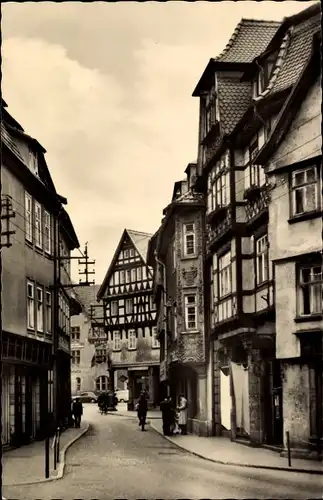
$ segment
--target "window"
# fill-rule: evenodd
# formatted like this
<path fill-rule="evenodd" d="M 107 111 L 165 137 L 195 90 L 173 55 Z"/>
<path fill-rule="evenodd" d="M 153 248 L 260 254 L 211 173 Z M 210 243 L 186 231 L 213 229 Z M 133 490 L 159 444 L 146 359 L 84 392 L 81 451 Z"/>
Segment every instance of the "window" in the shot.
<path fill-rule="evenodd" d="M 111 304 L 111 315 L 114 316 L 118 315 L 118 302 L 116 301 L 112 301 Z"/>
<path fill-rule="evenodd" d="M 108 387 L 108 377 L 106 376 L 101 376 L 96 379 L 96 390 L 100 392 L 103 392 L 107 391 Z"/>
<path fill-rule="evenodd" d="M 136 349 L 137 345 L 137 340 L 136 331 L 134 330 L 129 330 L 128 335 L 128 348 L 129 350 L 133 350 Z"/>
<path fill-rule="evenodd" d="M 196 296 L 195 294 L 185 295 L 185 322 L 186 330 L 196 330 L 197 328 L 197 311 Z"/>
<path fill-rule="evenodd" d="M 209 175 L 208 181 L 207 200 L 207 209 L 209 213 L 221 207 L 226 207 L 230 202 L 230 173 L 228 170 L 229 165 L 226 165 L 223 159 L 220 163 L 219 161 L 216 166 L 213 170 Z"/>
<path fill-rule="evenodd" d="M 142 271 L 141 267 L 138 267 L 137 270 L 137 281 L 141 281 L 142 277 Z"/>
<path fill-rule="evenodd" d="M 96 364 L 100 364 L 106 362 L 107 360 L 107 352 L 106 348 L 96 348 L 95 353 L 95 360 Z"/>
<path fill-rule="evenodd" d="M 132 299 L 126 299 L 125 307 L 126 311 L 126 314 L 131 314 L 133 311 L 133 303 Z"/>
<path fill-rule="evenodd" d="M 157 327 L 153 327 L 152 330 L 152 347 L 155 348 L 159 348 L 160 346 L 159 339 L 158 341 L 157 335 L 158 337 Z"/>
<path fill-rule="evenodd" d="M 292 175 L 292 212 L 294 216 L 313 211 L 318 210 L 319 206 L 318 192 L 317 171 L 315 167 L 312 166 L 307 168 L 293 172 Z"/>
<path fill-rule="evenodd" d="M 207 135 L 216 121 L 216 98 L 215 87 L 213 86 L 210 90 L 208 94 L 206 96 L 204 101 L 205 109 L 205 117 L 203 135 L 203 139 Z"/>
<path fill-rule="evenodd" d="M 41 209 L 41 205 L 37 202 L 35 202 L 35 245 L 41 248 L 42 246 L 42 226 Z"/>
<path fill-rule="evenodd" d="M 30 150 L 29 149 L 28 156 L 28 165 L 30 170 L 36 175 L 38 175 L 38 169 L 37 154 Z"/>
<path fill-rule="evenodd" d="M 173 311 L 174 328 L 174 339 L 178 338 L 177 337 L 177 310 L 176 306 L 174 306 Z"/>
<path fill-rule="evenodd" d="M 130 257 L 134 257 L 135 255 L 134 249 L 132 247 L 130 250 Z"/>
<path fill-rule="evenodd" d="M 188 224 L 184 224 L 184 255 L 187 256 L 194 255 L 196 251 L 195 244 L 195 225 L 194 223 L 190 223 Z"/>
<path fill-rule="evenodd" d="M 268 244 L 268 237 L 269 236 L 265 235 L 257 240 L 256 241 L 256 281 L 257 285 L 258 285 L 269 280 L 268 272 L 269 265 Z"/>
<path fill-rule="evenodd" d="M 30 329 L 34 329 L 35 325 L 35 317 L 34 312 L 35 314 L 34 305 L 34 283 L 28 281 L 27 284 L 27 328 Z"/>
<path fill-rule="evenodd" d="M 135 268 L 131 270 L 131 280 L 132 282 L 136 282 L 136 270 Z"/>
<path fill-rule="evenodd" d="M 76 377 L 76 392 L 80 392 L 81 390 L 81 379 L 80 377 Z"/>
<path fill-rule="evenodd" d="M 80 326 L 73 326 L 75 327 L 71 327 L 71 339 L 74 341 L 80 341 Z"/>
<path fill-rule="evenodd" d="M 120 270 L 120 284 L 124 284 L 125 278 L 125 273 L 123 269 L 121 272 Z"/>
<path fill-rule="evenodd" d="M 32 200 L 31 196 L 27 193 L 25 193 L 25 237 L 28 241 L 32 242 Z"/>
<path fill-rule="evenodd" d="M 72 365 L 75 366 L 79 366 L 80 364 L 80 350 L 72 350 Z"/>
<path fill-rule="evenodd" d="M 299 306 L 299 314 L 303 315 L 322 314 L 322 297 L 323 287 L 322 270 L 322 266 L 314 266 L 310 267 L 302 267 L 300 270 L 300 278 L 299 285 L 300 289 Z"/>
<path fill-rule="evenodd" d="M 42 288 L 38 287 L 37 288 L 37 331 L 39 332 L 43 332 L 43 324 L 44 320 L 43 315 L 43 292 Z"/>
<path fill-rule="evenodd" d="M 46 331 L 47 333 L 51 333 L 52 331 L 52 310 L 51 293 L 50 291 L 46 291 L 45 295 L 46 297 Z"/>
<path fill-rule="evenodd" d="M 129 250 L 127 249 L 128 250 L 124 250 L 124 259 L 128 259 L 129 257 Z"/>
<path fill-rule="evenodd" d="M 51 252 L 51 219 L 50 214 L 46 211 L 44 211 L 44 251 L 50 254 Z"/>
<path fill-rule="evenodd" d="M 231 293 L 232 289 L 231 272 L 232 265 L 231 260 L 231 252 L 227 252 L 227 253 L 219 258 L 219 298 L 222 298 Z"/>
<path fill-rule="evenodd" d="M 121 335 L 119 331 L 114 331 L 113 334 L 113 350 L 115 350 L 116 351 L 121 349 Z"/>

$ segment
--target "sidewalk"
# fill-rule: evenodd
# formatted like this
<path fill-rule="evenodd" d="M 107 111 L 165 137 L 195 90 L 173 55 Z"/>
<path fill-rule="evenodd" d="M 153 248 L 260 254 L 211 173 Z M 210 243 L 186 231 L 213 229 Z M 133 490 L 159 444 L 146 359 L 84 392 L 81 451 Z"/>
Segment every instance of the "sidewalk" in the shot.
<path fill-rule="evenodd" d="M 200 457 L 220 464 L 233 465 L 237 466 L 267 469 L 309 473 L 323 475 L 323 462 L 291 458 L 291 467 L 289 467 L 287 458 L 283 458 L 276 452 L 262 448 L 256 448 L 242 445 L 231 441 L 227 438 L 221 437 L 200 437 L 195 435 L 179 436 L 163 436 L 168 440 L 179 447 Z M 155 420 L 149 424 L 157 432 L 163 435 L 161 420 Z"/>
<path fill-rule="evenodd" d="M 47 480 L 45 477 L 45 441 L 38 441 L 3 453 L 2 458 L 2 482 L 3 486 L 9 486 L 27 484 L 31 484 L 55 480 L 63 476 L 65 464 L 65 455 L 68 448 L 77 440 L 89 430 L 89 423 L 83 421 L 80 429 L 70 428 L 63 432 L 60 438 L 60 462 L 57 466 L 56 471 L 54 469 L 54 457 L 53 459 L 54 450 L 52 447 L 53 438 L 50 439 L 50 449 L 49 453 L 50 459 L 50 476 Z"/>

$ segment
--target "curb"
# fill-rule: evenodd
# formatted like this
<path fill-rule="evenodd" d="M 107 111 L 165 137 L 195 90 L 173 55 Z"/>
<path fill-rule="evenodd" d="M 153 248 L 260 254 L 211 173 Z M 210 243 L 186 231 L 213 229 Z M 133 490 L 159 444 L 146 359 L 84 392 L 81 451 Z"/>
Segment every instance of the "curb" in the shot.
<path fill-rule="evenodd" d="M 13 484 L 9 485 L 2 485 L 7 488 L 16 487 L 14 486 L 30 485 L 50 482 L 55 481 L 62 478 L 64 474 L 65 465 L 65 458 L 66 452 L 70 446 L 87 433 L 90 427 L 90 423 L 87 423 L 85 428 L 76 436 L 68 442 L 60 452 L 60 461 L 58 465 L 57 474 L 54 476 L 40 480 Z M 3 496 L 1 500 L 6 500 Z"/>
<path fill-rule="evenodd" d="M 192 451 L 177 443 L 169 437 L 164 435 L 161 431 L 157 429 L 150 423 L 150 427 L 157 433 L 165 439 L 179 448 L 193 455 L 203 459 L 217 464 L 224 465 L 239 467 L 259 469 L 272 470 L 280 471 L 285 472 L 304 473 L 314 475 L 323 475 L 323 470 L 321 471 L 310 469 L 291 468 L 285 467 L 280 467 L 260 465 L 246 464 L 237 463 L 233 462 L 227 462 L 214 459 L 206 457 L 196 452 Z"/>

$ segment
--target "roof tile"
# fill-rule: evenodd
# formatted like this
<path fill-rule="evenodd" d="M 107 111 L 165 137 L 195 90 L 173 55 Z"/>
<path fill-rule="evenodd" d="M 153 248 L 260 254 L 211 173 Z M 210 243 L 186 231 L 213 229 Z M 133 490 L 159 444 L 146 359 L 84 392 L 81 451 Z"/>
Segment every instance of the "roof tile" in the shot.
<path fill-rule="evenodd" d="M 314 33 L 320 30 L 321 22 L 321 15 L 319 14 L 307 20 L 300 24 L 292 30 L 290 40 L 281 69 L 270 93 L 278 92 L 290 87 L 296 83 L 306 62 L 311 54 L 313 37 Z"/>
<path fill-rule="evenodd" d="M 253 61 L 258 55 L 264 51 L 280 26 L 280 22 L 255 20 L 242 19 L 236 28 L 227 45 L 220 55 L 214 59 L 217 61 L 225 62 L 248 63 Z"/>
<path fill-rule="evenodd" d="M 221 130 L 222 134 L 229 134 L 247 110 L 251 103 L 251 82 L 241 82 L 237 79 L 218 77 L 218 87 L 219 101 Z"/>

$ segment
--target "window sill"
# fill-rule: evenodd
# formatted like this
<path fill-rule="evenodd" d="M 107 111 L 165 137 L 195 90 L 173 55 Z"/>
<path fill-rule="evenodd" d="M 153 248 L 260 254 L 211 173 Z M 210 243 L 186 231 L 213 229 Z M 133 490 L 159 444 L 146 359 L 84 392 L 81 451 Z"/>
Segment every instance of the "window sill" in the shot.
<path fill-rule="evenodd" d="M 158 346 L 152 345 L 151 348 L 154 349 L 160 349 L 160 346 Z"/>
<path fill-rule="evenodd" d="M 308 212 L 298 215 L 293 216 L 288 219 L 288 223 L 290 224 L 294 224 L 300 222 L 313 219 L 318 217 L 322 217 L 323 213 L 323 211 L 321 210 L 313 210 L 315 211 Z"/>
<path fill-rule="evenodd" d="M 34 335 L 35 335 L 35 329 L 30 327 L 27 327 L 27 333 Z"/>
<path fill-rule="evenodd" d="M 186 260 L 195 259 L 197 258 L 197 253 L 193 253 L 195 254 L 188 255 L 184 255 L 182 256 L 182 260 Z M 175 269 L 174 271 L 176 271 Z"/>
<path fill-rule="evenodd" d="M 322 321 L 323 317 L 323 315 L 318 313 L 314 314 L 301 316 L 298 316 L 294 318 L 295 323 L 300 323 L 312 321 Z"/>
<path fill-rule="evenodd" d="M 137 349 L 137 347 L 132 348 L 128 347 L 128 350 L 131 351 L 136 351 Z"/>
<path fill-rule="evenodd" d="M 112 351 L 115 352 L 121 352 L 121 348 L 117 349 L 114 349 L 113 347 Z"/>
<path fill-rule="evenodd" d="M 185 330 L 180 333 L 182 334 L 199 334 L 200 332 L 199 330 L 195 329 L 193 330 Z"/>
<path fill-rule="evenodd" d="M 31 241 L 26 238 L 25 239 L 25 244 L 31 249 L 35 248 L 33 246 L 33 242 Z"/>

